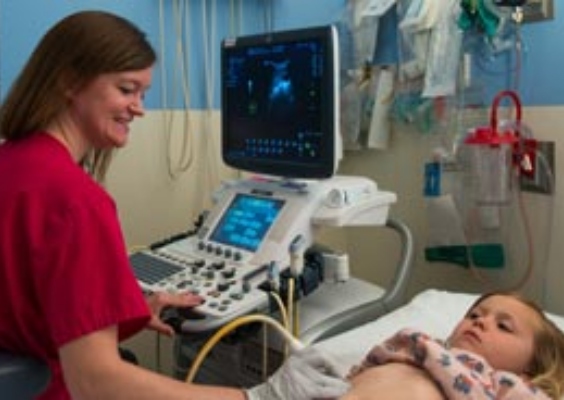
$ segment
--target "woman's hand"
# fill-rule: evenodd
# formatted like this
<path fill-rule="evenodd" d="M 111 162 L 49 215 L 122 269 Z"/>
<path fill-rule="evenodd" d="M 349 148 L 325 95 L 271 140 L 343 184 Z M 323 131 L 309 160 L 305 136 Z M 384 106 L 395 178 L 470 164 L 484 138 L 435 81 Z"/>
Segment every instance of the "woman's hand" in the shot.
<path fill-rule="evenodd" d="M 168 336 L 174 336 L 174 328 L 164 322 L 161 318 L 161 313 L 165 307 L 177 307 L 179 308 L 194 307 L 202 303 L 203 299 L 199 296 L 191 293 L 185 293 L 173 294 L 165 292 L 156 292 L 146 298 L 149 307 L 151 311 L 151 319 L 147 327 L 148 328 L 164 334 Z"/>

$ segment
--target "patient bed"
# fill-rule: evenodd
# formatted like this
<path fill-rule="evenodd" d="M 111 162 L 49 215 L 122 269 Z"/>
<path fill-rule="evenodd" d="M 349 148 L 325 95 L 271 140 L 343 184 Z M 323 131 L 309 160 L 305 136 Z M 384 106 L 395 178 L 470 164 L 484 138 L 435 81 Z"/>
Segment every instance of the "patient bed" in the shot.
<path fill-rule="evenodd" d="M 381 342 L 391 336 L 399 330 L 408 327 L 419 329 L 437 338 L 446 338 L 463 315 L 473 302 L 477 299 L 478 295 L 428 289 L 415 296 L 409 303 L 374 321 L 316 343 L 316 346 L 337 361 L 340 372 L 346 375 L 352 366 L 359 363 L 374 345 Z M 547 315 L 564 331 L 564 317 L 551 314 Z"/>

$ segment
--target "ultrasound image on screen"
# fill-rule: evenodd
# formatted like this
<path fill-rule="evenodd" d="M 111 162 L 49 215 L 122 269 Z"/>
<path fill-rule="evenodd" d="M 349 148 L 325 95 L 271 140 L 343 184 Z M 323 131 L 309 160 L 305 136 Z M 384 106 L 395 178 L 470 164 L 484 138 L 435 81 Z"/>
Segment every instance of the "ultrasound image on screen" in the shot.
<path fill-rule="evenodd" d="M 268 231 L 278 216 L 284 204 L 283 200 L 278 199 L 266 198 L 243 194 L 237 194 L 227 209 L 210 237 L 211 241 L 251 251 L 255 251 L 259 247 Z"/>
<path fill-rule="evenodd" d="M 325 143 L 332 133 L 325 130 L 322 121 L 324 93 L 328 73 L 324 53 L 328 50 L 317 40 L 302 41 L 273 45 L 259 45 L 238 49 L 231 49 L 227 58 L 227 71 L 225 79 L 226 93 L 224 112 L 228 121 L 226 129 L 231 133 L 228 144 L 229 156 L 261 160 L 277 160 L 298 163 L 319 162 Z"/>

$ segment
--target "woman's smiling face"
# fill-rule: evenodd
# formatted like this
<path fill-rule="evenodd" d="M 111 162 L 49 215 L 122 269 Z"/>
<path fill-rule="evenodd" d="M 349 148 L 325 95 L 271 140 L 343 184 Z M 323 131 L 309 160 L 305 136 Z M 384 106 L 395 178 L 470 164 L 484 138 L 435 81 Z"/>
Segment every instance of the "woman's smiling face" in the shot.
<path fill-rule="evenodd" d="M 137 117 L 144 116 L 143 102 L 145 93 L 151 84 L 152 72 L 152 67 L 141 70 L 102 74 L 96 78 L 90 83 L 76 92 L 71 92 L 68 113 L 74 127 L 91 148 L 100 149 L 122 147 L 127 143 L 130 123 Z"/>

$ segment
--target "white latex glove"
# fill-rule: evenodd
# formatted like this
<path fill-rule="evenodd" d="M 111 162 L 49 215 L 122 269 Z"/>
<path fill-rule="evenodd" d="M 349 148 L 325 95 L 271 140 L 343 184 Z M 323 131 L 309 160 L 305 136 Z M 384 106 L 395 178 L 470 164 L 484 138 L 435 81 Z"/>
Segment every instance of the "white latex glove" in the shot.
<path fill-rule="evenodd" d="M 267 382 L 247 390 L 246 394 L 248 400 L 304 400 L 337 398 L 348 392 L 349 384 L 339 376 L 331 362 L 316 349 L 311 346 L 292 354 L 282 366 L 269 378 Z"/>

